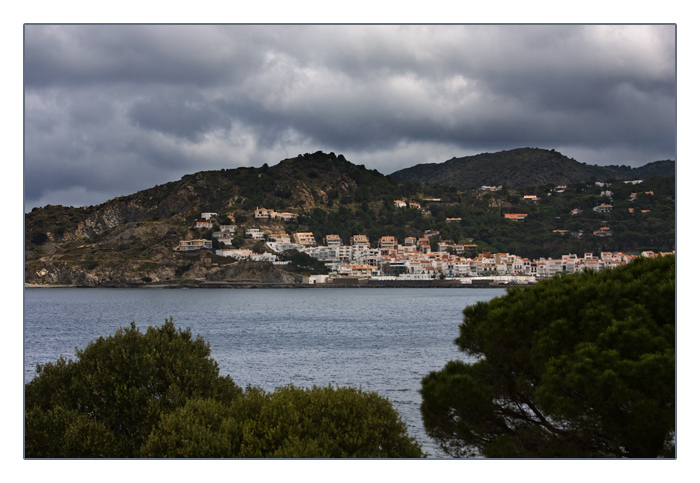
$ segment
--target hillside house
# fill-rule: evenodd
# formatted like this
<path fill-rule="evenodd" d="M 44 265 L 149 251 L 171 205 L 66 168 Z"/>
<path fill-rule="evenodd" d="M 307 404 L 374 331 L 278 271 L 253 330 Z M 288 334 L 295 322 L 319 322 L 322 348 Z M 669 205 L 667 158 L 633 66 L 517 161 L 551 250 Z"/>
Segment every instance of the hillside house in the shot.
<path fill-rule="evenodd" d="M 195 224 L 195 229 L 202 230 L 208 230 L 213 228 L 213 223 L 210 221 L 196 221 Z"/>
<path fill-rule="evenodd" d="M 233 239 L 235 235 L 235 230 L 234 232 L 230 231 L 225 231 L 216 231 L 212 233 L 212 237 L 216 239 L 221 243 L 225 245 L 231 245 Z"/>
<path fill-rule="evenodd" d="M 254 217 L 257 219 L 270 219 L 271 215 L 273 211 L 265 208 L 256 208 L 255 212 L 254 213 Z"/>
<path fill-rule="evenodd" d="M 594 211 L 598 213 L 608 213 L 612 212 L 613 207 L 612 205 L 603 203 L 603 204 L 597 206 L 593 208 L 593 212 Z"/>
<path fill-rule="evenodd" d="M 217 217 L 218 216 L 217 213 L 210 212 L 206 212 L 201 214 L 201 218 L 205 220 L 209 220 L 213 217 Z"/>
<path fill-rule="evenodd" d="M 254 228 L 250 228 L 246 230 L 246 236 L 250 236 L 252 239 L 257 240 L 264 240 L 264 234 L 260 229 Z"/>
<path fill-rule="evenodd" d="M 269 216 L 273 219 L 279 219 L 283 221 L 293 221 L 297 219 L 297 215 L 293 213 L 288 212 L 284 212 L 280 213 L 272 211 Z"/>
<path fill-rule="evenodd" d="M 285 233 L 273 233 L 275 234 L 270 234 L 268 238 L 273 241 L 275 242 L 284 243 L 291 243 L 291 239 L 290 236 Z"/>
<path fill-rule="evenodd" d="M 181 240 L 178 245 L 178 246 L 174 248 L 174 251 L 179 252 L 188 252 L 206 250 L 212 250 L 212 241 L 204 239 L 196 239 L 192 240 Z"/>
<path fill-rule="evenodd" d="M 528 215 L 526 214 L 519 213 L 515 214 L 506 214 L 503 216 L 507 219 L 517 221 L 523 221 Z"/>
<path fill-rule="evenodd" d="M 405 202 L 402 200 L 394 200 L 394 204 L 395 206 L 400 208 L 404 208 L 407 206 Z"/>
<path fill-rule="evenodd" d="M 227 257 L 231 257 L 238 260 L 246 260 L 250 258 L 253 253 L 251 250 L 243 249 L 221 249 L 216 251 L 216 255 L 221 256 Z"/>
<path fill-rule="evenodd" d="M 418 250 L 425 254 L 430 253 L 431 251 L 431 247 L 429 238 L 425 237 L 418 239 L 417 244 Z"/>

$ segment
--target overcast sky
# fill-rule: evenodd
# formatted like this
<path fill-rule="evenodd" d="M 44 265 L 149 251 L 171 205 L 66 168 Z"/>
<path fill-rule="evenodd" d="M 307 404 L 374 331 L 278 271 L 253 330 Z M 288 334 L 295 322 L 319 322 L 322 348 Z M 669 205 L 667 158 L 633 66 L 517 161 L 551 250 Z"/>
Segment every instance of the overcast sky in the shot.
<path fill-rule="evenodd" d="M 24 26 L 24 209 L 51 204 L 84 206 L 180 179 L 183 175 L 205 170 L 274 164 L 288 157 L 319 150 L 343 155 L 350 161 L 387 174 L 417 164 L 526 146 L 553 149 L 586 164 L 639 166 L 656 160 L 676 159 L 676 33 L 674 25 L 30 25 Z"/>

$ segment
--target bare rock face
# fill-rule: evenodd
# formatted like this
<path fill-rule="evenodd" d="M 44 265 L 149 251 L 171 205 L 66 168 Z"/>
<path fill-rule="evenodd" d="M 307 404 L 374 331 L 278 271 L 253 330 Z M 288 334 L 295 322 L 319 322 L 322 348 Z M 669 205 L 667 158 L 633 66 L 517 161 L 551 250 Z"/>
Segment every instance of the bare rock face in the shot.
<path fill-rule="evenodd" d="M 246 281 L 262 283 L 295 284 L 301 282 L 301 278 L 296 274 L 282 270 L 267 262 L 242 262 L 224 266 L 207 272 L 206 277 L 206 281 Z"/>
<path fill-rule="evenodd" d="M 73 266 L 47 264 L 39 269 L 25 274 L 25 283 L 47 285 L 69 285 L 89 287 L 96 287 L 101 285 L 100 277 L 94 274 Z"/>

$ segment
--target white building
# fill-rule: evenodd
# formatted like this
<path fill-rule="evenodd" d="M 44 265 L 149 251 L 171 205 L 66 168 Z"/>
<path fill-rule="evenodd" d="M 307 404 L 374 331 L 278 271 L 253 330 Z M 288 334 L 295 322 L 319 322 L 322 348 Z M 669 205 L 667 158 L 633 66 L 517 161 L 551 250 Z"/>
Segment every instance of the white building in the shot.
<path fill-rule="evenodd" d="M 246 236 L 250 236 L 255 240 L 263 240 L 264 238 L 264 233 L 259 229 L 255 228 L 251 228 L 246 230 Z"/>

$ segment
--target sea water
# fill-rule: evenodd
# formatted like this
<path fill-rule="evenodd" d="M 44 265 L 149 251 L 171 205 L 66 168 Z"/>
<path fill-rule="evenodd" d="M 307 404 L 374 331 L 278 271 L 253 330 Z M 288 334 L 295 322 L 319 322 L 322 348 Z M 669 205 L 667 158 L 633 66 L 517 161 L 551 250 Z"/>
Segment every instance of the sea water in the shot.
<path fill-rule="evenodd" d="M 420 413 L 420 382 L 430 371 L 439 370 L 450 360 L 469 358 L 454 345 L 465 306 L 506 294 L 504 289 L 443 288 L 439 289 L 344 288 L 320 289 L 171 289 L 29 288 L 24 291 L 24 378 L 26 383 L 34 377 L 36 364 L 56 361 L 61 356 L 74 359 L 75 350 L 102 336 L 107 337 L 133 321 L 143 332 L 150 325 L 158 326 L 171 316 L 177 328 L 189 328 L 210 343 L 213 358 L 218 362 L 221 375 L 229 375 L 240 387 L 257 386 L 269 391 L 288 384 L 304 387 L 319 386 L 351 386 L 378 393 L 391 401 L 413 435 L 432 458 L 443 456 L 424 430 Z"/>

